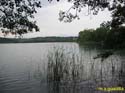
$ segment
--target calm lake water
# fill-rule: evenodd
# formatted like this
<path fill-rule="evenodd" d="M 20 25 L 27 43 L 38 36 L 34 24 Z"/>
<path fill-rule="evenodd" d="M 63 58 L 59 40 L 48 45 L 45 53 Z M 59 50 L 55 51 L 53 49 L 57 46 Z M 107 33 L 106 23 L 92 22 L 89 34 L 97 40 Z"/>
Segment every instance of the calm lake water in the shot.
<path fill-rule="evenodd" d="M 24 43 L 21 43 L 17 44 L 0 44 L 0 93 L 104 93 L 96 88 L 100 87 L 116 87 L 120 86 L 125 87 L 125 79 L 124 81 L 125 75 L 125 64 L 125 52 L 121 50 L 122 51 L 116 51 L 109 57 L 102 62 L 101 58 L 95 59 L 92 58 L 96 56 L 104 50 L 98 47 L 94 47 L 80 46 L 76 43 Z M 64 56 L 60 56 L 62 61 L 65 61 L 70 63 L 65 63 L 61 65 L 55 65 L 49 64 L 49 61 L 54 53 L 56 49 L 60 49 L 63 53 L 64 51 Z M 63 71 L 61 72 L 60 68 L 63 68 Z M 114 92 L 117 93 L 122 93 L 120 92 Z M 61 66 L 64 65 L 66 66 Z"/>

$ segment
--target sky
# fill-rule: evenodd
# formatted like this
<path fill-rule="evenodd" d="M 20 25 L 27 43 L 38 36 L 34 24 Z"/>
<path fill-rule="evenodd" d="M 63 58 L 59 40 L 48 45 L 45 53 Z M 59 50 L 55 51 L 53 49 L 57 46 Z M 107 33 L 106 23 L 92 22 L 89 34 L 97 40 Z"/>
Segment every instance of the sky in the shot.
<path fill-rule="evenodd" d="M 23 37 L 28 38 L 34 37 L 49 36 L 78 36 L 78 33 L 83 30 L 86 29 L 92 29 L 90 28 L 94 29 L 100 26 L 100 24 L 104 21 L 111 20 L 110 13 L 106 10 L 102 12 L 99 12 L 99 14 L 95 16 L 96 15 L 91 15 L 87 16 L 86 13 L 87 15 L 87 9 L 83 9 L 81 13 L 79 14 L 80 18 L 80 20 L 75 19 L 73 22 L 69 23 L 60 22 L 58 19 L 59 17 L 59 11 L 61 10 L 65 11 L 69 9 L 72 5 L 72 4 L 66 1 L 58 2 L 59 3 L 55 2 L 50 3 L 46 2 L 49 0 L 42 0 L 42 5 L 43 7 L 39 9 L 38 8 L 38 12 L 39 13 L 35 14 L 35 20 L 36 20 L 38 25 L 40 29 L 40 32 L 36 32 L 30 33 L 23 35 Z"/>

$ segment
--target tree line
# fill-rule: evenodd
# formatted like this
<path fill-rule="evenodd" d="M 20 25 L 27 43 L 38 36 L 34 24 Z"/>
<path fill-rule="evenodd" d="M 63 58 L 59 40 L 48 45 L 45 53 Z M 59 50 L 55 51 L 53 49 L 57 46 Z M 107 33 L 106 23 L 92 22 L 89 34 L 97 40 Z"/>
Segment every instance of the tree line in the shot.
<path fill-rule="evenodd" d="M 52 36 L 54 37 L 43 37 L 29 38 L 22 38 L 21 39 L 19 38 L 14 39 L 16 38 L 0 38 L 0 43 L 32 43 L 45 42 L 76 42 L 77 38 L 78 37 L 58 37 Z"/>
<path fill-rule="evenodd" d="M 122 26 L 118 28 L 113 28 L 111 29 L 107 27 L 101 27 L 94 29 L 96 30 L 92 29 L 86 29 L 82 31 L 79 32 L 78 41 L 80 44 L 84 44 L 89 43 L 90 45 L 90 41 L 92 43 L 93 41 L 94 45 L 96 43 L 97 45 L 97 43 L 101 45 L 105 48 L 124 48 L 125 46 L 125 27 L 123 26 Z"/>

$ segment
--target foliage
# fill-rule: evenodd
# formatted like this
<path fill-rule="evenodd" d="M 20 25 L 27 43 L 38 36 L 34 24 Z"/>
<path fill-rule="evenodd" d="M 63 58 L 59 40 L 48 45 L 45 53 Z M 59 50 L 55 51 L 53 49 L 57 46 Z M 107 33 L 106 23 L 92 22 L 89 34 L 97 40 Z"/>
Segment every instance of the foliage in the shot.
<path fill-rule="evenodd" d="M 80 32 L 79 33 L 78 41 L 81 43 L 88 42 L 88 41 L 91 42 L 89 41 L 101 42 L 105 40 L 105 37 L 107 33 L 109 30 L 109 29 L 102 27 L 98 28 L 96 30 L 92 29 L 90 29 L 84 30 Z"/>
<path fill-rule="evenodd" d="M 124 38 L 125 34 L 125 28 L 123 25 L 122 27 L 111 29 L 104 27 L 97 28 L 96 30 L 91 31 L 90 29 L 81 31 L 82 32 L 79 32 L 78 42 L 82 44 L 86 43 L 87 42 L 98 42 L 104 46 L 104 47 L 109 48 L 124 48 L 125 46 L 125 36 Z"/>
<path fill-rule="evenodd" d="M 78 13 L 81 12 L 82 8 L 83 8 L 87 7 L 88 9 L 88 15 L 90 14 L 97 15 L 99 11 L 104 11 L 102 10 L 107 9 L 111 12 L 112 16 L 112 20 L 110 22 L 111 27 L 118 27 L 125 23 L 125 0 L 66 0 L 69 2 L 73 3 L 73 7 L 72 5 L 71 8 L 67 11 L 60 11 L 59 16 L 60 16 L 59 20 L 62 21 L 67 22 L 71 22 L 75 19 L 78 18 L 79 20 Z M 73 9 L 77 12 L 74 15 L 69 11 L 72 9 Z M 58 0 L 56 1 L 60 1 L 62 0 Z M 53 0 L 48 0 L 51 1 Z"/>
<path fill-rule="evenodd" d="M 1 27 L 3 31 L 2 31 L 3 33 L 8 34 L 10 31 L 13 34 L 18 34 L 20 35 L 28 32 L 29 31 L 33 31 L 31 30 L 35 29 L 35 31 L 39 31 L 39 30 L 38 26 L 37 26 L 35 21 L 34 21 L 30 19 L 34 18 L 34 13 L 37 13 L 36 8 L 40 8 L 41 6 L 41 2 L 38 0 L 0 0 L 0 27 Z"/>
<path fill-rule="evenodd" d="M 107 34 L 105 42 L 104 42 L 107 48 L 111 48 L 109 47 L 116 48 L 124 48 L 125 46 L 125 27 L 121 27 L 119 28 L 111 29 L 109 33 Z"/>
<path fill-rule="evenodd" d="M 93 37 L 92 39 L 94 30 L 92 29 L 86 29 L 86 30 L 79 32 L 79 35 L 78 40 L 81 42 L 88 41 L 92 41 Z"/>

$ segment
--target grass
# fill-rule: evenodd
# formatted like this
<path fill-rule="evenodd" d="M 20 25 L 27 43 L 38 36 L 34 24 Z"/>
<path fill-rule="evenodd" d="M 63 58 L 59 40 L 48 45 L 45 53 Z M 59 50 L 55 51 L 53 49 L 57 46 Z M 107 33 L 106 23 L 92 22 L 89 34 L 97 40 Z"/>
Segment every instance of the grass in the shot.
<path fill-rule="evenodd" d="M 78 80 L 79 76 L 80 65 L 78 61 L 79 61 L 78 58 L 76 58 L 75 54 L 71 54 L 67 55 L 64 51 L 65 50 L 61 48 L 61 50 L 59 47 L 58 49 L 54 49 L 53 53 L 49 53 L 48 56 L 48 64 L 47 75 L 48 75 L 47 77 L 48 81 L 63 82 L 69 82 Z M 77 59 L 77 64 L 76 62 Z"/>
<path fill-rule="evenodd" d="M 47 74 L 47 81 L 49 85 L 53 90 L 50 91 L 56 91 L 57 93 L 60 91 L 58 91 L 61 86 L 61 90 L 63 87 L 63 90 L 67 91 L 68 89 L 68 92 L 66 93 L 71 93 L 71 90 L 72 92 L 75 88 L 76 90 L 76 85 L 81 79 L 80 80 L 81 75 L 80 77 L 81 73 L 80 75 L 81 71 L 79 70 L 83 70 L 84 67 L 83 66 L 81 63 L 81 59 L 80 61 L 77 55 L 77 58 L 74 52 L 73 54 L 69 53 L 67 54 L 65 50 L 62 48 L 54 48 L 54 51 L 49 53 L 47 57 L 48 57 L 48 61 Z M 69 91 L 70 89 L 70 92 Z"/>
<path fill-rule="evenodd" d="M 86 66 L 89 66 L 85 64 L 84 65 L 84 60 L 82 56 L 83 55 L 78 55 L 75 53 L 71 53 L 67 52 L 64 48 L 53 48 L 53 51 L 48 53 L 47 60 L 48 58 L 47 65 L 47 83 L 49 87 L 50 90 L 51 88 L 50 92 L 55 91 L 52 93 L 59 93 L 60 91 L 64 91 L 60 93 L 79 93 L 78 90 L 81 91 L 83 91 L 87 86 L 87 88 L 90 87 L 105 86 L 103 84 L 103 82 L 106 83 L 108 79 L 108 74 L 109 72 L 113 74 L 111 74 L 110 75 L 111 77 L 114 76 L 114 73 L 116 73 L 115 69 L 114 69 L 116 64 L 113 64 L 113 61 L 109 60 L 104 60 L 104 62 L 101 62 L 101 59 L 97 61 L 98 60 L 89 60 L 91 61 L 89 65 L 90 67 L 89 68 L 87 73 L 86 69 L 87 71 Z M 90 88 L 86 91 L 88 91 L 88 93 L 92 93 L 90 91 L 94 88 L 90 89 Z M 65 91 L 67 92 L 64 92 Z"/>

